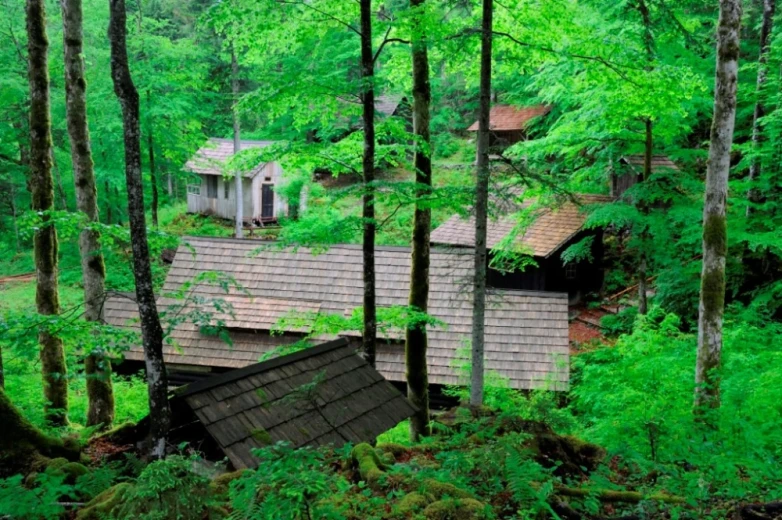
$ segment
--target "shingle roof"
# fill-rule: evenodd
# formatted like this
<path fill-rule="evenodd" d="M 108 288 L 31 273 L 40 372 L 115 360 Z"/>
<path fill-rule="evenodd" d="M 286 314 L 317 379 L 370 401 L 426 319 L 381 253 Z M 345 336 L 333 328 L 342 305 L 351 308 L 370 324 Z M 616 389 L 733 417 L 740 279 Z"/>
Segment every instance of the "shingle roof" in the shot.
<path fill-rule="evenodd" d="M 550 106 L 541 105 L 519 108 L 507 105 L 493 105 L 490 110 L 490 129 L 494 131 L 511 131 L 524 129 L 529 122 L 536 117 L 547 114 L 551 110 Z M 469 131 L 478 131 L 478 120 L 467 129 Z"/>
<path fill-rule="evenodd" d="M 164 287 L 164 292 L 175 290 L 202 271 L 220 271 L 233 277 L 250 294 L 257 298 L 273 297 L 296 301 L 319 302 L 321 313 L 342 314 L 363 304 L 362 250 L 359 246 L 338 245 L 315 257 L 306 249 L 278 251 L 265 250 L 253 255 L 259 243 L 245 240 L 188 237 L 176 256 Z M 522 389 L 538 387 L 547 379 L 560 383 L 559 388 L 566 387 L 568 379 L 568 341 L 567 298 L 566 294 L 492 289 L 488 295 L 486 317 L 486 367 L 507 378 L 511 387 Z M 464 383 L 456 366 L 459 352 L 467 345 L 471 334 L 473 257 L 470 251 L 435 251 L 431 255 L 429 314 L 445 323 L 444 327 L 430 327 L 428 357 L 430 383 L 438 384 Z M 181 324 L 171 335 L 181 348 L 166 346 L 165 355 L 168 362 L 223 367 L 235 367 L 252 363 L 275 346 L 296 341 L 287 334 L 280 336 L 231 332 L 234 343 L 232 347 L 215 338 L 201 335 L 195 325 Z M 377 306 L 407 306 L 409 289 L 410 248 L 384 247 L 376 250 Z M 388 380 L 405 381 L 404 347 L 398 340 L 402 334 L 393 332 L 383 337 L 396 341 L 378 342 L 377 368 Z M 111 298 L 105 304 L 105 319 L 120 326 L 138 314 L 130 300 Z M 193 289 L 199 296 L 219 298 L 224 296 L 224 290 L 214 285 L 198 285 Z M 128 359 L 143 359 L 140 347 L 127 352 Z"/>
<path fill-rule="evenodd" d="M 389 116 L 394 114 L 399 106 L 403 98 L 402 96 L 380 95 L 375 98 L 375 108 L 376 112 Z"/>
<path fill-rule="evenodd" d="M 534 256 L 544 258 L 549 257 L 564 245 L 582 229 L 586 216 L 578 206 L 569 201 L 554 209 L 542 209 L 535 219 L 517 239 L 516 243 L 527 249 Z M 474 247 L 475 239 L 475 224 L 474 217 L 464 218 L 455 214 L 431 233 L 431 244 Z M 487 248 L 493 248 L 517 226 L 515 217 L 506 215 L 494 220 L 489 220 L 488 225 Z M 587 204 L 611 201 L 611 197 L 596 195 L 579 195 L 580 203 Z"/>
<path fill-rule="evenodd" d="M 668 157 L 664 155 L 653 155 L 651 160 L 652 172 L 654 173 L 666 169 L 679 170 L 678 166 Z M 645 158 L 643 155 L 629 155 L 621 157 L 621 160 L 630 166 L 635 174 L 642 174 Z"/>
<path fill-rule="evenodd" d="M 368 442 L 414 413 L 415 409 L 399 391 L 355 353 L 346 340 L 340 339 L 295 353 L 214 376 L 189 385 L 177 392 L 177 397 L 186 402 L 237 469 L 257 467 L 258 461 L 250 451 L 280 441 L 288 441 L 295 447 Z"/>
<path fill-rule="evenodd" d="M 233 148 L 233 141 L 229 139 L 210 138 L 204 146 L 200 148 L 192 158 L 185 164 L 185 169 L 194 173 L 208 175 L 224 175 L 223 166 L 226 161 L 234 155 Z M 240 150 L 251 148 L 262 148 L 273 144 L 273 141 L 246 140 L 241 140 Z M 244 177 L 253 177 L 263 170 L 265 163 L 249 171 L 244 173 Z"/>

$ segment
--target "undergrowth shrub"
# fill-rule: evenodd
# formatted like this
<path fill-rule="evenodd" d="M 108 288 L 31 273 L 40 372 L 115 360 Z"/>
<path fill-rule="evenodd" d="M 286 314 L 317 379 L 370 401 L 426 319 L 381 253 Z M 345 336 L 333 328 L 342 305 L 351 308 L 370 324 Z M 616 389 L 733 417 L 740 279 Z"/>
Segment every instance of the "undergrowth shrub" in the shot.
<path fill-rule="evenodd" d="M 714 500 L 716 496 L 737 500 L 750 495 L 775 499 L 782 491 L 782 470 L 777 462 L 782 444 L 782 406 L 782 373 L 777 369 L 782 363 L 782 352 L 779 348 L 782 326 L 770 321 L 751 323 L 730 313 L 725 323 L 721 391 L 722 404 L 715 417 L 719 429 L 707 430 L 694 420 L 692 410 L 697 336 L 682 332 L 681 319 L 656 308 L 637 320 L 632 333 L 620 336 L 615 345 L 573 357 L 574 373 L 571 409 L 582 427 L 581 432 L 587 439 L 602 445 L 642 471 L 659 473 L 671 489 L 696 501 Z"/>

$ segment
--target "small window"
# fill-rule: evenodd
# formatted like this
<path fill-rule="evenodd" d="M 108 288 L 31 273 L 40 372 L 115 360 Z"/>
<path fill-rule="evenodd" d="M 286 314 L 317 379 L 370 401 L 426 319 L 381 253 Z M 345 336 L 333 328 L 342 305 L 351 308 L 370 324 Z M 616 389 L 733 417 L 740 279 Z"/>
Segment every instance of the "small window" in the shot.
<path fill-rule="evenodd" d="M 224 198 L 227 199 L 229 198 L 229 191 L 230 181 L 226 179 L 223 180 L 224 188 Z"/>
<path fill-rule="evenodd" d="M 575 280 L 577 277 L 577 264 L 571 262 L 565 265 L 565 275 L 566 279 L 571 280 Z"/>
<path fill-rule="evenodd" d="M 216 199 L 218 191 L 217 188 L 217 180 L 218 180 L 216 176 L 208 175 L 210 176 L 206 176 L 207 198 Z"/>

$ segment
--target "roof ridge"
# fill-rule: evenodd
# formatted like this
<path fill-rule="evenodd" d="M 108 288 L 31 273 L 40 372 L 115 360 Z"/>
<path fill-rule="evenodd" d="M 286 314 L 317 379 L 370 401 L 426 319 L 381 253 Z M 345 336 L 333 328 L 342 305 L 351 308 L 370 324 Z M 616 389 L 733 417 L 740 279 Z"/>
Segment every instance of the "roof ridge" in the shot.
<path fill-rule="evenodd" d="M 181 237 L 182 241 L 196 240 L 232 243 L 238 243 L 250 245 L 258 244 L 259 245 L 267 244 L 271 245 L 277 243 L 277 241 L 265 240 L 249 240 L 245 238 L 196 236 L 185 235 Z M 412 248 L 408 246 L 381 245 L 375 247 L 375 251 L 406 252 L 410 252 Z M 342 244 L 332 244 L 323 252 L 328 252 L 328 250 L 337 248 L 341 249 L 360 250 L 363 246 L 360 244 Z"/>
<path fill-rule="evenodd" d="M 311 347 L 289 354 L 243 367 L 197 381 L 174 391 L 175 397 L 183 397 L 205 391 L 215 387 L 272 369 L 292 363 L 317 355 L 341 348 L 349 346 L 349 341 L 344 337 Z"/>

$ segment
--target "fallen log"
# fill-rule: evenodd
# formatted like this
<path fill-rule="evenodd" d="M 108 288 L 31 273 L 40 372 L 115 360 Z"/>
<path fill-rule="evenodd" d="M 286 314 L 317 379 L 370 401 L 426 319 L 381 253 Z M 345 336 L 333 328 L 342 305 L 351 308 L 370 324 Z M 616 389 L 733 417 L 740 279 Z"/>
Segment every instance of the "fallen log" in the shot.
<path fill-rule="evenodd" d="M 643 501 L 657 501 L 672 504 L 682 504 L 686 502 L 685 498 L 673 495 L 662 493 L 658 493 L 647 495 L 639 492 L 631 491 L 606 490 L 578 488 L 573 488 L 559 485 L 554 488 L 556 494 L 563 496 L 574 498 L 583 498 L 592 497 L 604 502 L 637 503 Z"/>

